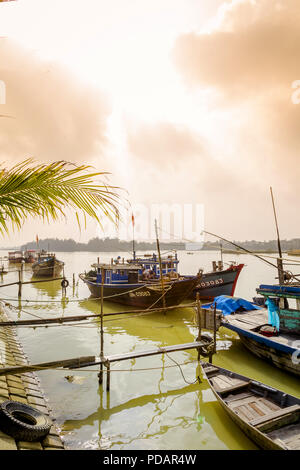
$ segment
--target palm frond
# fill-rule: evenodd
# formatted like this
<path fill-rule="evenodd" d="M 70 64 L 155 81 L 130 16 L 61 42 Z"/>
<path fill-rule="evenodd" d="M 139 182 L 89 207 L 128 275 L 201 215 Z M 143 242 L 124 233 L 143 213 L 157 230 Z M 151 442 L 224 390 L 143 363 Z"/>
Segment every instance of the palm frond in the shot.
<path fill-rule="evenodd" d="M 86 220 L 87 216 L 95 220 L 102 226 L 101 218 L 106 217 L 116 224 L 119 219 L 119 209 L 120 197 L 118 193 L 120 188 L 99 182 L 98 178 L 106 175 L 109 173 L 91 171 L 91 167 L 87 165 L 81 165 L 77 166 L 65 161 L 59 161 L 48 164 L 36 164 L 32 159 L 28 159 L 16 165 L 10 169 L 0 168 L 0 233 L 8 232 L 8 224 L 10 223 L 19 230 L 28 216 L 37 217 L 47 221 L 56 221 L 65 215 L 66 208 L 75 210 L 79 228 L 81 227 L 80 214 Z"/>

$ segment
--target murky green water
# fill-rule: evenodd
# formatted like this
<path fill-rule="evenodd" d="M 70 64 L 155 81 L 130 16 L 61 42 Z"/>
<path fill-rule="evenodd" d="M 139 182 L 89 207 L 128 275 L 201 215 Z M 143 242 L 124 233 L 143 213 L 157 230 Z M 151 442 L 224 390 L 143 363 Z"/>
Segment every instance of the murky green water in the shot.
<path fill-rule="evenodd" d="M 65 440 L 66 446 L 76 449 L 194 449 L 256 449 L 255 445 L 243 434 L 221 409 L 205 380 L 200 385 L 196 379 L 200 373 L 197 367 L 196 351 L 185 351 L 116 363 L 112 364 L 111 389 L 109 393 L 98 385 L 97 367 L 70 371 L 49 370 L 38 373 L 47 396 Z M 193 310 L 187 308 L 169 312 L 165 315 L 159 313 L 137 318 L 111 317 L 105 320 L 105 354 L 114 354 L 194 341 L 197 335 Z M 65 315 L 76 315 L 101 312 L 98 301 L 88 300 L 89 294 L 88 288 L 79 280 L 77 274 L 89 268 L 90 264 L 96 261 L 97 253 L 59 253 L 58 257 L 66 262 L 65 273 L 70 282 L 67 293 L 69 301 L 62 303 L 60 281 L 23 286 L 22 311 L 18 313 L 18 301 L 11 302 L 17 309 L 10 311 L 11 318 L 32 319 L 28 312 L 43 318 Z M 63 325 L 44 328 L 19 328 L 19 334 L 25 351 L 32 363 L 99 354 L 100 348 L 99 323 L 95 319 L 90 323 L 82 323 L 75 326 Z M 247 352 L 233 332 L 222 328 L 218 333 L 218 353 L 213 357 L 216 364 L 243 374 L 300 397 L 299 380 L 268 364 Z M 224 255 L 225 262 L 234 259 L 247 265 L 241 274 L 235 295 L 250 299 L 255 295 L 255 290 L 259 283 L 273 282 L 277 271 L 251 256 L 238 256 Z M 184 252 L 178 252 L 181 274 L 195 274 L 200 267 L 210 270 L 212 260 L 218 260 L 218 253 L 204 252 L 188 255 Z M 1 288 L 1 298 L 11 299 L 17 297 L 17 286 Z M 125 310 L 124 306 L 105 302 L 105 312 Z M 4 276 L 4 283 L 17 281 L 17 272 L 12 272 Z M 73 383 L 66 380 L 67 374 L 82 378 L 81 383 Z M 115 253 L 99 253 L 101 260 L 108 261 Z M 27 268 L 24 274 L 24 280 L 31 279 L 31 270 Z M 76 273 L 76 286 L 72 286 L 72 273 Z M 183 365 L 179 368 L 173 361 Z"/>

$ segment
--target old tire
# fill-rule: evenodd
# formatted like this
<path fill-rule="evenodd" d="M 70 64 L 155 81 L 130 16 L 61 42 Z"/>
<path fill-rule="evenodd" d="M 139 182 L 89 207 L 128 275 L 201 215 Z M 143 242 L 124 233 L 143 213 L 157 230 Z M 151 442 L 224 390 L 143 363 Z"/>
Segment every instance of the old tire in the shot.
<path fill-rule="evenodd" d="M 39 441 L 49 433 L 52 423 L 49 417 L 36 409 L 28 405 L 15 401 L 5 401 L 0 406 L 0 429 L 4 432 L 17 440 L 28 441 Z"/>
<path fill-rule="evenodd" d="M 63 288 L 67 288 L 69 285 L 69 281 L 65 279 L 64 278 L 61 282 L 61 287 Z"/>

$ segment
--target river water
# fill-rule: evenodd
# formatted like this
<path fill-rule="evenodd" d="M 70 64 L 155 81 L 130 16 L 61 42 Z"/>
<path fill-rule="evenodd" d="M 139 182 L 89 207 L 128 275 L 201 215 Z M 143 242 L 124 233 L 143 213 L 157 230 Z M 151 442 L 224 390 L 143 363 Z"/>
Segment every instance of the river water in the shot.
<path fill-rule="evenodd" d="M 112 364 L 111 389 L 108 393 L 98 383 L 98 366 L 80 370 L 49 370 L 37 372 L 67 447 L 73 449 L 144 450 L 247 449 L 256 449 L 255 445 L 247 438 L 222 410 L 205 380 L 198 384 L 197 352 L 193 350 L 120 362 Z M 58 253 L 57 257 L 65 262 L 65 274 L 70 283 L 67 292 L 68 302 L 61 302 L 61 292 L 60 281 L 23 285 L 22 306 L 16 300 L 18 289 L 17 285 L 1 288 L 1 296 L 17 308 L 8 310 L 12 319 L 31 319 L 33 315 L 44 318 L 91 313 L 100 313 L 100 301 L 90 300 L 88 288 L 78 277 L 78 273 L 88 270 L 98 256 L 104 262 L 116 257 L 116 253 L 75 252 L 71 253 Z M 137 318 L 111 317 L 104 320 L 104 354 L 117 354 L 194 341 L 197 335 L 193 309 L 186 308 L 168 312 L 164 315 L 159 313 Z M 64 325 L 33 328 L 25 327 L 18 329 L 19 337 L 31 363 L 36 363 L 82 356 L 99 355 L 100 347 L 99 322 L 95 319 L 88 323 L 83 322 L 74 326 Z M 236 334 L 222 327 L 217 334 L 217 354 L 213 357 L 216 364 L 260 381 L 294 395 L 300 397 L 299 380 L 257 358 L 243 348 Z M 275 269 L 250 255 L 223 254 L 224 262 L 234 260 L 246 264 L 237 283 L 235 295 L 250 300 L 256 295 L 255 289 L 262 283 L 273 283 L 277 274 Z M 210 271 L 212 261 L 220 259 L 219 253 L 200 251 L 191 255 L 178 251 L 180 274 L 196 274 L 199 268 Z M 104 302 L 104 312 L 127 310 L 125 306 Z M 18 273 L 14 271 L 4 276 L 2 283 L 18 281 Z M 31 266 L 24 271 L 24 280 L 31 280 Z M 75 375 L 75 381 L 69 382 L 66 377 Z M 291 265 L 290 270 L 298 274 L 298 268 Z M 72 285 L 73 272 L 76 276 L 76 284 Z M 1 251 L 0 256 L 6 256 L 7 252 Z"/>

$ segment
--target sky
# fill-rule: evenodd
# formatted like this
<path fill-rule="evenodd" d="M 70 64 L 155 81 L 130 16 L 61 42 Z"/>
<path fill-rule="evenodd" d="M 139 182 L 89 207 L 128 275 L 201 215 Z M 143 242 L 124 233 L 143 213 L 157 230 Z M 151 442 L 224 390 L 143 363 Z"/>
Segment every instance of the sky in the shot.
<path fill-rule="evenodd" d="M 300 172 L 299 158 L 300 142 L 300 7 L 299 0 L 140 0 L 20 0 L 0 4 L 0 83 L 5 84 L 5 102 L 0 98 L 0 115 L 10 116 L 0 119 L 0 159 L 8 166 L 29 157 L 45 162 L 61 159 L 78 163 L 89 163 L 99 170 L 110 172 L 109 183 L 126 189 L 126 198 L 137 213 L 142 206 L 150 212 L 153 205 L 166 204 L 175 207 L 203 207 L 204 229 L 232 240 L 267 240 L 276 238 L 276 233 L 269 187 L 273 188 L 281 238 L 287 239 L 300 237 L 300 224 L 296 205 Z M 71 213 L 66 222 L 47 225 L 29 219 L 22 231 L 0 240 L 0 246 L 18 245 L 39 237 L 73 238 L 83 242 L 93 237 L 106 235 L 91 220 L 85 231 L 79 231 Z"/>

